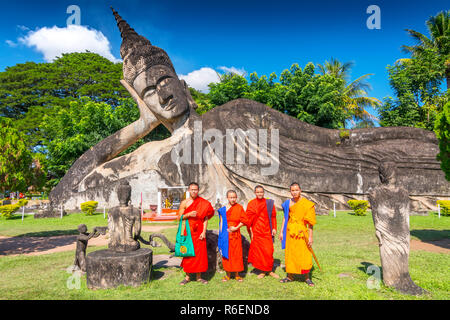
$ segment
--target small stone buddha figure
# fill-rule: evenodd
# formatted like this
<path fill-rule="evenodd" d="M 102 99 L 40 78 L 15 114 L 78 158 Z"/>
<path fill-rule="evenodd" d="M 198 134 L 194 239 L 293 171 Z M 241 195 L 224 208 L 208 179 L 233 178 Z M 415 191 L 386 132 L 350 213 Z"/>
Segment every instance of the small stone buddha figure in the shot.
<path fill-rule="evenodd" d="M 108 226 L 110 237 L 109 243 L 108 245 L 109 249 L 118 252 L 128 252 L 136 250 L 140 248 L 138 240 L 141 230 L 141 218 L 139 209 L 132 207 L 134 206 L 129 205 L 131 196 L 131 187 L 127 180 L 122 180 L 118 188 L 117 192 L 120 205 L 111 209 L 108 218 Z"/>

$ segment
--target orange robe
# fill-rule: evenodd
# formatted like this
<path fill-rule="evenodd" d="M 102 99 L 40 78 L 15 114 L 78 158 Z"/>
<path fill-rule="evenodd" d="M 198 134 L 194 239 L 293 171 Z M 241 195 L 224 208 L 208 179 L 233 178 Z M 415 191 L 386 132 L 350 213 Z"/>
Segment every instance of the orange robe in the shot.
<path fill-rule="evenodd" d="M 214 210 L 210 202 L 198 196 L 188 208 L 186 208 L 185 213 L 197 211 L 197 216 L 188 218 L 190 230 L 195 252 L 195 257 L 184 257 L 181 264 L 185 273 L 191 273 L 206 272 L 208 268 L 208 263 L 207 248 L 206 237 L 202 240 L 198 239 L 203 230 L 203 223 L 206 217 L 208 219 L 214 215 Z M 187 235 L 185 227 L 184 232 L 185 237 Z"/>
<path fill-rule="evenodd" d="M 224 270 L 230 272 L 239 272 L 244 270 L 243 260 L 242 245 L 241 234 L 239 228 L 237 231 L 228 233 L 229 244 L 228 245 L 228 259 L 222 257 L 222 262 Z M 233 227 L 238 225 L 245 214 L 243 207 L 239 204 L 235 204 L 226 211 L 226 217 L 228 228 Z"/>
<path fill-rule="evenodd" d="M 289 207 L 289 219 L 287 224 L 286 241 L 285 257 L 286 273 L 297 274 L 304 274 L 309 272 L 312 267 L 312 255 L 301 235 L 302 231 L 305 236 L 305 240 L 309 239 L 308 225 L 314 226 L 316 222 L 314 203 L 302 197 L 298 202 Z"/>
<path fill-rule="evenodd" d="M 265 272 L 269 272 L 273 270 L 273 255 L 274 249 L 272 236 L 270 228 L 269 217 L 266 205 L 266 199 L 257 199 L 257 198 L 250 201 L 248 204 L 245 216 L 241 220 L 245 225 L 251 229 L 253 236 L 250 246 L 248 258 L 248 263 L 252 264 L 254 268 L 258 269 Z M 277 226 L 276 219 L 276 211 L 274 205 L 272 212 L 272 229 L 276 230 Z"/>

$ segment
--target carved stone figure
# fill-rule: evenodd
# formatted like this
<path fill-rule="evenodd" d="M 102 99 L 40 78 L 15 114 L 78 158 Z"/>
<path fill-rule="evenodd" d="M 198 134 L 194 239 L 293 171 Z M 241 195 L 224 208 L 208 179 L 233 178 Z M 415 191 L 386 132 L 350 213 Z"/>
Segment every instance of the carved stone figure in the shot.
<path fill-rule="evenodd" d="M 372 210 L 374 224 L 379 245 L 381 262 L 382 266 L 383 280 L 386 286 L 393 287 L 403 293 L 415 295 L 421 294 L 425 292 L 422 288 L 418 287 L 412 280 L 409 273 L 409 267 L 410 233 L 409 224 L 410 202 L 408 192 L 405 188 L 398 184 L 396 177 L 396 166 L 394 162 L 390 161 L 382 161 L 379 167 L 379 175 L 381 184 L 369 192 L 369 199 Z"/>
<path fill-rule="evenodd" d="M 84 224 L 79 224 L 78 229 L 79 235 L 77 236 L 76 245 L 76 250 L 75 257 L 74 266 L 83 272 L 86 272 L 86 252 L 88 241 L 92 238 L 98 237 L 100 235 L 106 233 L 107 227 L 95 227 L 91 233 L 87 233 L 87 226 Z"/>
<path fill-rule="evenodd" d="M 146 282 L 150 281 L 150 273 L 152 265 L 152 250 L 147 248 L 140 248 L 139 240 L 141 229 L 141 222 L 140 211 L 129 204 L 132 190 L 130 186 L 126 180 L 122 180 L 116 191 L 119 199 L 119 206 L 111 209 L 108 216 L 108 226 L 110 239 L 107 250 L 98 250 L 89 254 L 86 259 L 86 271 L 87 285 L 89 289 L 108 288 L 112 288 L 120 285 L 133 286 L 138 286 Z"/>
<path fill-rule="evenodd" d="M 363 199 L 367 197 L 369 188 L 378 185 L 378 164 L 380 157 L 387 155 L 395 159 L 399 169 L 398 178 L 411 195 L 413 210 L 435 209 L 435 198 L 450 199 L 450 184 L 446 181 L 436 156 L 439 151 L 437 140 L 433 132 L 415 128 L 374 128 L 350 130 L 349 136 L 341 140 L 339 130 L 326 129 L 305 123 L 260 103 L 245 99 L 237 99 L 215 108 L 200 116 L 195 110 L 196 105 L 185 82 L 179 80 L 167 53 L 162 49 L 155 46 L 146 38 L 138 34 L 113 10 L 122 38 L 120 52 L 123 59 L 123 70 L 124 78 L 121 82 L 138 104 L 140 117 L 137 121 L 113 134 L 86 151 L 74 164 L 50 194 L 50 199 L 54 205 L 62 204 L 69 209 L 77 208 L 85 199 L 91 199 L 99 202 L 99 206 L 117 206 L 116 189 L 121 180 L 128 180 L 133 190 L 132 201 L 138 204 L 141 192 L 146 195 L 146 205 L 157 202 L 158 188 L 185 185 L 191 181 L 198 181 L 202 187 L 200 193 L 211 202 L 220 197 L 220 203 L 226 203 L 226 190 L 235 189 L 241 202 L 245 202 L 254 197 L 253 189 L 256 184 L 264 185 L 268 197 L 274 199 L 277 207 L 289 196 L 286 186 L 295 181 L 301 181 L 303 191 L 308 198 L 317 204 L 316 213 L 328 212 L 336 201 L 336 209 L 346 209 L 348 199 Z M 173 134 L 165 140 L 148 142 L 129 154 L 117 157 L 124 150 L 154 129 L 159 124 L 163 125 Z M 244 151 L 244 156 L 238 160 L 238 151 Z M 231 155 L 226 149 L 230 144 L 233 150 Z"/>
<path fill-rule="evenodd" d="M 131 194 L 131 188 L 127 181 L 123 180 L 120 184 L 117 191 L 120 205 L 111 209 L 108 215 L 108 227 L 110 231 L 110 238 L 108 246 L 111 250 L 119 252 L 127 252 L 136 250 L 140 248 L 138 240 L 141 230 L 141 221 L 140 210 L 129 205 Z"/>

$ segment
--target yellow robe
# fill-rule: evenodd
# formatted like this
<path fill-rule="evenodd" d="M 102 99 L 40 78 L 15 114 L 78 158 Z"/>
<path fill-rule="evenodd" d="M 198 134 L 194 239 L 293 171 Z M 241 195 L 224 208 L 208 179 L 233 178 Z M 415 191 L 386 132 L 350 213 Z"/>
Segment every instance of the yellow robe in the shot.
<path fill-rule="evenodd" d="M 286 241 L 285 258 L 286 272 L 294 274 L 307 274 L 312 267 L 312 255 L 301 235 L 303 231 L 306 240 L 309 240 L 308 225 L 314 226 L 316 222 L 314 203 L 302 197 L 298 202 L 289 207 L 289 219 L 287 224 Z"/>

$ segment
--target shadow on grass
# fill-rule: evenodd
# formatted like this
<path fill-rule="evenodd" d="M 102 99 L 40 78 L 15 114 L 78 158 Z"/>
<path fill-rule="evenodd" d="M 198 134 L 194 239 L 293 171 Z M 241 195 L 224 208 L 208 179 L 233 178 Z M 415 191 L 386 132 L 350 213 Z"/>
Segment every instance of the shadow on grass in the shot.
<path fill-rule="evenodd" d="M 426 229 L 422 229 L 420 230 L 412 230 L 411 229 L 410 234 L 418 238 L 423 242 L 425 242 L 438 246 L 448 249 L 450 249 L 450 230 L 438 230 Z"/>
<path fill-rule="evenodd" d="M 72 229 L 70 230 L 56 230 L 46 231 L 32 232 L 18 235 L 14 238 L 25 237 L 51 237 L 55 236 L 74 235 L 78 235 L 79 233 L 77 229 Z"/>
<path fill-rule="evenodd" d="M 45 251 L 68 245 L 74 244 L 76 240 L 76 234 L 77 230 L 55 230 L 57 231 L 52 231 L 29 233 L 16 237 L 0 239 L 0 256 L 5 255 L 27 254 Z M 66 235 L 63 237 L 50 237 L 56 235 Z"/>
<path fill-rule="evenodd" d="M 378 269 L 380 273 L 379 274 L 380 279 L 382 279 L 383 271 L 382 272 L 382 267 L 376 264 L 368 262 L 361 262 L 361 266 L 357 268 L 358 270 L 363 272 L 364 274 L 371 275 L 377 278 L 376 271 Z M 375 266 L 371 268 L 370 268 L 371 266 Z"/>

